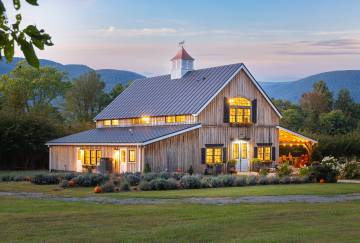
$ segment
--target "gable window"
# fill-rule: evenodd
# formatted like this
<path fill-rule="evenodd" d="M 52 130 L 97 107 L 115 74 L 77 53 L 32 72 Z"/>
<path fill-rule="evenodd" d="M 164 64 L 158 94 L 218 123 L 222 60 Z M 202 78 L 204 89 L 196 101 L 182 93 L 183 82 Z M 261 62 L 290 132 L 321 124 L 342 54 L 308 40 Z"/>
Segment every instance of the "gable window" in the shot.
<path fill-rule="evenodd" d="M 111 120 L 104 120 L 103 123 L 104 126 L 111 126 Z"/>
<path fill-rule="evenodd" d="M 206 148 L 206 164 L 210 164 L 210 165 L 215 163 L 219 163 L 223 162 L 222 157 L 222 148 L 220 147 L 212 147 L 210 148 Z"/>
<path fill-rule="evenodd" d="M 176 116 L 166 116 L 165 121 L 167 123 L 175 123 L 176 118 L 174 117 Z"/>
<path fill-rule="evenodd" d="M 251 120 L 251 103 L 252 102 L 247 99 L 239 97 L 237 97 L 229 100 L 230 108 L 229 120 L 231 124 L 249 124 Z"/>
<path fill-rule="evenodd" d="M 271 159 L 271 146 L 259 146 L 257 150 L 258 155 L 257 156 L 258 159 L 262 161 L 270 161 Z"/>
<path fill-rule="evenodd" d="M 100 162 L 101 156 L 101 150 L 84 149 L 84 156 L 82 160 L 82 164 L 90 166 L 89 165 L 93 166 L 98 164 Z"/>
<path fill-rule="evenodd" d="M 128 155 L 129 159 L 129 162 L 135 162 L 136 161 L 136 157 L 135 150 L 129 150 L 129 157 Z"/>

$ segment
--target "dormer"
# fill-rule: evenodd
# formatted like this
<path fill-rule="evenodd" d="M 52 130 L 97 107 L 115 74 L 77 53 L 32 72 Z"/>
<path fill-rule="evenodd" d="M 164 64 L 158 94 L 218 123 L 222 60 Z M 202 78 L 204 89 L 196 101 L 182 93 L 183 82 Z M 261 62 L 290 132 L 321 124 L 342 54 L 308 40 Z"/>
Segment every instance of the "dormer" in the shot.
<path fill-rule="evenodd" d="M 180 49 L 176 55 L 171 59 L 171 79 L 179 79 L 185 75 L 188 71 L 192 71 L 194 69 L 193 64 L 194 60 L 187 52 L 181 44 Z"/>

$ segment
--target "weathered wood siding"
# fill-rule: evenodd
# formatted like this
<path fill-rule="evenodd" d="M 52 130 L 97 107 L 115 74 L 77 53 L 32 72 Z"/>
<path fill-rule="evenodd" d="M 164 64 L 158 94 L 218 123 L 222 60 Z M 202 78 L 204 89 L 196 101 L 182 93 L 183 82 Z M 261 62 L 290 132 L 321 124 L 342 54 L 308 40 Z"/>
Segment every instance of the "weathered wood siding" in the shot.
<path fill-rule="evenodd" d="M 135 172 L 141 170 L 141 164 L 140 162 L 143 156 L 141 154 L 141 149 L 134 146 L 130 147 L 112 146 L 89 146 L 61 145 L 56 146 L 50 146 L 49 151 L 50 155 L 49 156 L 49 168 L 52 170 L 80 171 L 77 167 L 77 151 L 79 148 L 84 149 L 90 149 L 101 150 L 101 157 L 106 158 L 113 158 L 115 149 L 123 148 L 130 149 L 136 149 L 136 162 L 127 162 L 127 171 Z M 113 169 L 115 172 L 119 172 L 119 164 L 113 162 Z"/>
<path fill-rule="evenodd" d="M 163 170 L 176 171 L 178 168 L 186 172 L 191 164 L 195 170 L 201 168 L 201 165 L 199 163 L 201 155 L 198 141 L 199 133 L 199 128 L 179 135 L 162 140 L 145 146 L 144 150 L 145 158 L 145 163 L 149 163 L 150 166 L 153 171 L 165 171 Z"/>

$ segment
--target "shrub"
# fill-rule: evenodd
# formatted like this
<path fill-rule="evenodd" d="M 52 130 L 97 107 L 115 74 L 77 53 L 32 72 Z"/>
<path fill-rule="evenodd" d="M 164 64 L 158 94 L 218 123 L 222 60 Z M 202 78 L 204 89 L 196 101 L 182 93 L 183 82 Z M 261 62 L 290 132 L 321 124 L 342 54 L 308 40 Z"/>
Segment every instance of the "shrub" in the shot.
<path fill-rule="evenodd" d="M 308 176 L 310 173 L 311 172 L 310 167 L 305 166 L 305 167 L 300 168 L 299 171 L 299 175 L 302 176 Z"/>
<path fill-rule="evenodd" d="M 201 182 L 199 177 L 197 176 L 193 176 L 187 175 L 183 177 L 182 177 L 180 181 L 180 186 L 181 184 L 182 188 L 189 189 L 196 189 L 201 187 Z"/>
<path fill-rule="evenodd" d="M 261 168 L 259 171 L 259 175 L 262 176 L 267 176 L 268 174 L 268 169 L 266 168 Z"/>
<path fill-rule="evenodd" d="M 246 179 L 246 184 L 249 185 L 256 185 L 257 181 L 257 177 L 252 175 L 251 176 L 247 176 Z"/>
<path fill-rule="evenodd" d="M 300 177 L 296 176 L 292 176 L 291 178 L 290 176 L 290 180 L 292 184 L 300 184 L 301 182 L 301 181 Z"/>
<path fill-rule="evenodd" d="M 102 185 L 101 186 L 101 191 L 104 192 L 114 192 L 115 190 L 115 186 L 113 182 L 112 181 L 108 181 L 106 182 Z"/>
<path fill-rule="evenodd" d="M 281 176 L 279 183 L 282 184 L 290 184 L 291 182 L 291 178 L 288 176 L 283 176 L 282 178 Z"/>
<path fill-rule="evenodd" d="M 235 176 L 229 175 L 223 175 L 219 176 L 219 178 L 222 182 L 225 187 L 229 187 L 234 186 L 235 182 Z"/>
<path fill-rule="evenodd" d="M 349 179 L 360 179 L 360 161 L 348 161 L 343 164 L 341 169 L 340 170 L 340 175 L 342 178 Z"/>
<path fill-rule="evenodd" d="M 52 184 L 59 184 L 60 181 L 58 175 L 48 173 L 50 174 L 38 174 L 32 177 L 31 180 L 32 183 L 41 185 Z"/>
<path fill-rule="evenodd" d="M 158 178 L 157 179 L 151 180 L 150 183 L 151 190 L 166 190 L 166 179 Z"/>
<path fill-rule="evenodd" d="M 269 176 L 268 178 L 269 184 L 279 184 L 280 180 L 278 176 Z"/>
<path fill-rule="evenodd" d="M 279 165 L 276 171 L 277 174 L 280 178 L 286 176 L 290 176 L 292 172 L 292 171 L 288 163 L 284 163 Z"/>
<path fill-rule="evenodd" d="M 62 180 L 60 183 L 60 187 L 64 188 L 68 188 L 69 186 L 68 180 L 64 180 L 66 179 Z"/>
<path fill-rule="evenodd" d="M 88 174 L 79 175 L 73 178 L 73 179 L 77 185 L 85 187 L 95 186 L 97 185 L 104 184 L 102 183 L 109 179 L 109 178 L 110 177 L 99 174 L 87 173 Z"/>
<path fill-rule="evenodd" d="M 166 189 L 169 190 L 177 189 L 178 188 L 177 181 L 175 179 L 171 178 L 170 178 L 166 180 Z"/>
<path fill-rule="evenodd" d="M 69 181 L 70 180 L 74 178 L 79 174 L 77 173 L 67 173 L 64 175 L 64 179 Z"/>
<path fill-rule="evenodd" d="M 142 178 L 142 179 L 146 181 L 150 181 L 155 179 L 159 176 L 158 173 L 154 172 L 150 172 L 148 173 L 143 175 Z"/>
<path fill-rule="evenodd" d="M 299 178 L 301 183 L 306 183 L 310 182 L 310 180 L 309 176 L 300 176 Z"/>
<path fill-rule="evenodd" d="M 19 182 L 20 181 L 25 181 L 26 180 L 26 176 L 22 175 L 17 175 L 13 177 L 13 181 Z"/>
<path fill-rule="evenodd" d="M 246 177 L 244 176 L 237 176 L 235 177 L 235 181 L 234 185 L 237 186 L 245 186 L 246 184 Z"/>
<path fill-rule="evenodd" d="M 146 163 L 144 169 L 144 173 L 147 174 L 145 173 L 150 173 L 151 172 L 151 168 L 149 163 Z"/>
<path fill-rule="evenodd" d="M 135 186 L 138 185 L 141 179 L 141 176 L 137 174 L 132 173 L 128 173 L 126 174 L 125 175 L 125 179 L 129 182 L 131 186 Z"/>
<path fill-rule="evenodd" d="M 164 179 L 168 179 L 172 176 L 171 175 L 169 172 L 165 171 L 161 172 L 160 172 L 158 176 L 160 178 Z"/>
<path fill-rule="evenodd" d="M 9 175 L 4 175 L 1 177 L 1 181 L 6 182 L 13 181 L 14 177 L 15 176 Z"/>
<path fill-rule="evenodd" d="M 318 182 L 322 179 L 323 179 L 327 182 L 335 182 L 337 181 L 336 177 L 337 175 L 337 171 L 335 170 L 330 166 L 324 163 L 314 162 L 313 162 L 311 166 L 311 169 L 310 178 Z"/>
<path fill-rule="evenodd" d="M 147 191 L 151 190 L 151 187 L 150 182 L 144 180 L 142 181 L 141 181 L 139 185 L 139 189 L 143 191 Z"/>
<path fill-rule="evenodd" d="M 262 177 L 259 177 L 258 182 L 258 184 L 263 185 L 271 184 L 269 182 L 269 181 L 268 177 L 264 176 L 260 176 Z"/>
<path fill-rule="evenodd" d="M 191 164 L 188 170 L 188 174 L 191 175 L 192 175 L 194 171 L 192 166 Z"/>
<path fill-rule="evenodd" d="M 124 184 L 123 182 L 120 186 L 120 190 L 123 191 L 130 191 L 131 189 L 131 185 L 130 187 L 129 181 L 128 183 L 125 179 Z"/>
<path fill-rule="evenodd" d="M 201 178 L 201 187 L 206 188 L 213 188 L 222 187 L 224 186 L 223 182 L 219 177 L 213 176 L 205 176 Z"/>
<path fill-rule="evenodd" d="M 181 172 L 175 172 L 171 174 L 171 177 L 175 179 L 176 180 L 180 180 L 185 174 Z"/>

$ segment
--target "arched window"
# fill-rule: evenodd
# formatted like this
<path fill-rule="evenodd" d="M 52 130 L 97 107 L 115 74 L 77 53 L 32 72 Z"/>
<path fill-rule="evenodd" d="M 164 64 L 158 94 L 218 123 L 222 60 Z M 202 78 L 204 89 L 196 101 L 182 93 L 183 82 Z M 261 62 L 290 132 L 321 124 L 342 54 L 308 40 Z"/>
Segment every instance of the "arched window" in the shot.
<path fill-rule="evenodd" d="M 240 97 L 237 97 L 229 99 L 230 111 L 230 120 L 229 118 L 230 123 L 237 124 L 250 124 L 251 120 L 251 101 L 245 98 Z"/>

